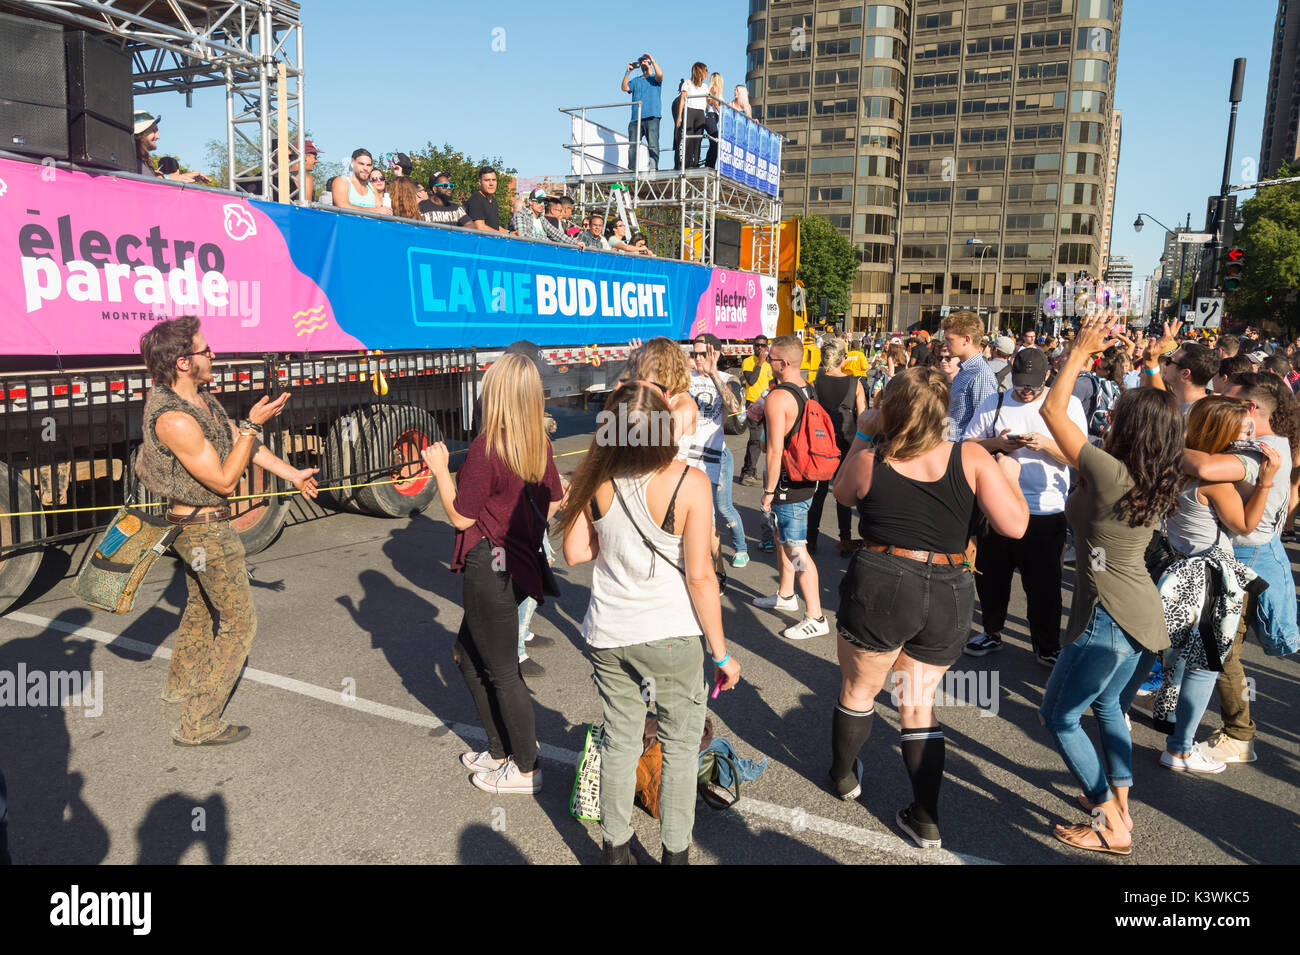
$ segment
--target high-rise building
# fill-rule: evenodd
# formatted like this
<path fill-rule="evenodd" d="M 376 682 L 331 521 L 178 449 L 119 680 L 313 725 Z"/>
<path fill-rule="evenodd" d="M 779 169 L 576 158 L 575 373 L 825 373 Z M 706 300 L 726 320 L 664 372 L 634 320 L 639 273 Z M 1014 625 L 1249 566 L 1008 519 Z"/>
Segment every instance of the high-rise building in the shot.
<path fill-rule="evenodd" d="M 849 321 L 854 328 L 902 328 L 922 322 L 934 327 L 942 307 L 982 307 L 1000 327 L 1013 329 L 1036 321 L 1040 286 L 1084 272 L 1100 276 L 1105 247 L 1103 227 L 1113 122 L 1113 100 L 1122 0 L 1024 0 L 1014 3 L 973 0 L 896 0 L 866 4 L 847 0 L 750 0 L 747 76 L 757 118 L 783 135 L 782 198 L 786 214 L 825 215 L 855 244 L 860 263 Z"/>
<path fill-rule="evenodd" d="M 1105 282 L 1115 290 L 1121 293 L 1126 301 L 1132 296 L 1132 290 L 1133 268 L 1129 257 L 1124 255 L 1115 255 L 1110 257 L 1107 270 L 1102 274 Z"/>
<path fill-rule="evenodd" d="M 1120 153 L 1121 135 L 1121 110 L 1112 110 L 1111 125 L 1107 155 L 1107 167 L 1104 208 L 1102 217 L 1101 274 L 1105 275 L 1109 265 L 1111 238 L 1112 240 L 1113 218 Z"/>
<path fill-rule="evenodd" d="M 1288 10 L 1288 0 L 1279 0 L 1273 35 L 1272 51 L 1266 99 L 1266 109 L 1259 158 L 1258 178 L 1262 180 L 1271 177 L 1284 161 L 1295 161 L 1297 157 L 1297 125 L 1300 120 L 1300 9 Z"/>

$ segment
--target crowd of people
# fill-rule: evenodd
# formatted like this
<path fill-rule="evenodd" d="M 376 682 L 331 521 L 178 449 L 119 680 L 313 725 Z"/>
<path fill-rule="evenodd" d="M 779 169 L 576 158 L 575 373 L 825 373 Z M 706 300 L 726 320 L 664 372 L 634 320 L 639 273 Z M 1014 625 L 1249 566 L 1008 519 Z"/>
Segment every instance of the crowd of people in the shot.
<path fill-rule="evenodd" d="M 1182 340 L 1174 323 L 1157 340 L 1129 339 L 1111 314 L 1087 318 L 1058 345 L 992 340 L 990 362 L 977 316 L 959 311 L 943 320 L 943 340 L 886 345 L 889 380 L 873 390 L 867 361 L 839 335 L 821 342 L 814 381 L 804 374 L 810 344 L 790 335 L 756 340 L 734 390 L 719 369 L 721 342 L 708 333 L 683 346 L 665 338 L 638 343 L 603 411 L 619 430 L 599 429 L 569 482 L 560 477 L 548 437 L 537 347 L 517 342 L 485 374 L 476 434 L 456 475 L 442 442 L 422 452 L 455 535 L 449 568 L 463 575 L 463 617 L 453 654 L 486 731 L 488 748 L 460 756 L 474 787 L 498 794 L 536 794 L 543 785 L 524 647 L 533 613 L 554 590 L 552 535 L 570 566 L 595 563 L 583 633 L 603 711 L 600 799 L 604 862 L 628 864 L 634 794 L 648 704 L 653 704 L 663 756 L 659 802 L 664 863 L 688 862 L 701 734 L 709 697 L 703 652 L 709 650 L 714 696 L 738 685 L 742 665 L 728 649 L 723 612 L 723 527 L 737 568 L 749 563 L 746 532 L 732 500 L 735 466 L 722 424 L 747 398 L 754 425 L 742 472 L 762 486 L 760 509 L 777 550 L 774 593 L 753 600 L 762 610 L 799 616 L 779 633 L 794 642 L 831 635 L 813 554 L 826 494 L 835 497 L 841 553 L 847 560 L 834 619 L 842 689 L 831 705 L 827 788 L 850 800 L 880 768 L 862 762 L 878 696 L 892 675 L 901 723 L 900 748 L 914 798 L 895 817 L 900 830 L 922 848 L 941 847 L 940 808 L 947 741 L 933 707 L 944 673 L 962 657 L 1000 652 L 1014 570 L 1021 572 L 1033 654 L 1050 671 L 1040 710 L 1042 729 L 1079 785 L 1078 803 L 1092 822 L 1054 828 L 1056 839 L 1083 850 L 1130 854 L 1134 840 L 1129 798 L 1135 781 L 1130 709 L 1151 679 L 1150 713 L 1168 735 L 1159 765 L 1178 772 L 1213 773 L 1257 757 L 1241 645 L 1250 630 L 1271 656 L 1300 651 L 1294 584 L 1280 536 L 1295 514 L 1300 473 L 1300 411 L 1283 367 L 1261 351 L 1217 357 L 1240 342 Z M 141 483 L 170 500 L 169 518 L 208 553 L 206 565 L 188 567 L 189 595 L 163 700 L 182 705 L 173 739 L 181 746 L 229 745 L 250 735 L 220 718 L 257 626 L 226 499 L 250 460 L 315 497 L 315 471 L 294 469 L 259 443 L 262 427 L 282 411 L 288 396 L 259 402 L 237 427 L 204 392 L 214 360 L 195 319 L 155 325 L 141 344 L 156 385 L 147 403 Z M 1089 404 L 1102 401 L 1084 382 L 1124 353 L 1139 364 L 1139 385 L 1120 388 L 1096 436 Z M 1216 690 L 1222 726 L 1200 743 L 1194 736 Z M 1062 586 L 1072 533 L 1074 571 L 1068 623 L 1061 629 Z M 1100 731 L 1100 754 L 1082 725 L 1090 709 Z M 412 200 L 407 184 L 390 191 L 398 208 Z M 982 632 L 971 629 L 978 599 Z"/>

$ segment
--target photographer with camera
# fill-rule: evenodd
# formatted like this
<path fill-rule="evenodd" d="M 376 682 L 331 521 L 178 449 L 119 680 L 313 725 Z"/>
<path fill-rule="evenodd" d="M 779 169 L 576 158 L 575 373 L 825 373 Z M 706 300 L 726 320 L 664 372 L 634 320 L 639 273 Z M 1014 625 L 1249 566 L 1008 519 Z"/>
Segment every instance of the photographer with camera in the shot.
<path fill-rule="evenodd" d="M 631 94 L 632 102 L 641 102 L 640 117 L 640 129 L 638 129 L 636 106 L 632 108 L 628 129 L 629 149 L 629 169 L 636 171 L 636 151 L 642 137 L 646 139 L 651 168 L 657 170 L 659 151 L 659 130 L 661 115 L 661 90 L 663 78 L 662 70 L 649 53 L 645 53 L 628 63 L 626 71 L 621 83 L 621 90 Z M 640 75 L 628 79 L 640 69 Z"/>

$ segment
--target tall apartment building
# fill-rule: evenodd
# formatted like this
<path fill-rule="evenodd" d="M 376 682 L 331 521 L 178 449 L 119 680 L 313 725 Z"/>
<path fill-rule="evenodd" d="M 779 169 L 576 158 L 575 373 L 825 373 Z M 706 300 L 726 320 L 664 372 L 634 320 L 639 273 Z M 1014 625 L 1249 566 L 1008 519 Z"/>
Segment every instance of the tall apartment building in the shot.
<path fill-rule="evenodd" d="M 992 3 L 982 0 L 897 0 L 868 4 L 844 0 L 750 0 L 747 76 L 757 117 L 784 136 L 782 195 L 786 214 L 825 215 L 853 240 L 860 261 L 850 320 L 854 328 L 903 328 L 923 321 L 932 327 L 944 306 L 992 309 L 994 324 L 1013 329 L 1036 321 L 1040 285 L 1084 272 L 1100 276 L 1117 55 L 1122 0 L 1026 0 Z"/>
<path fill-rule="evenodd" d="M 1133 268 L 1129 256 L 1115 255 L 1110 257 L 1107 269 L 1102 275 L 1106 283 L 1124 295 L 1125 299 L 1131 298 L 1132 292 Z"/>
<path fill-rule="evenodd" d="M 1284 161 L 1295 161 L 1297 157 L 1297 127 L 1300 122 L 1300 9 L 1288 11 L 1288 0 L 1279 0 L 1273 35 L 1272 50 L 1259 162 L 1258 176 L 1261 180 L 1271 177 Z"/>
<path fill-rule="evenodd" d="M 1109 143 L 1107 154 L 1107 167 L 1104 206 L 1101 229 L 1102 242 L 1101 247 L 1100 274 L 1105 276 L 1109 266 L 1111 242 L 1114 222 L 1113 218 L 1120 153 L 1122 123 L 1121 110 L 1112 110 Z"/>

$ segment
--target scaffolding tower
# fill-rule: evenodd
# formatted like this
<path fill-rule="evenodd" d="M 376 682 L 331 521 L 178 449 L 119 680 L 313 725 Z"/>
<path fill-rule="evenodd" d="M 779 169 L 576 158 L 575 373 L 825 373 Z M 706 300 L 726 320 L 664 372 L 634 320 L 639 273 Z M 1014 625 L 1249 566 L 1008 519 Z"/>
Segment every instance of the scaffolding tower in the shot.
<path fill-rule="evenodd" d="M 297 156 L 304 156 L 305 136 L 303 29 L 299 4 L 285 0 L 0 0 L 0 8 L 23 16 L 63 23 L 117 44 L 131 56 L 133 95 L 170 91 L 184 94 L 189 106 L 195 89 L 223 86 L 226 92 L 227 169 L 229 185 L 270 200 L 273 194 L 272 177 L 261 172 L 274 167 L 270 148 L 273 138 L 287 145 L 290 129 L 295 133 Z"/>
<path fill-rule="evenodd" d="M 605 210 L 615 204 L 615 192 L 623 189 L 652 248 L 660 255 L 711 267 L 717 265 L 717 219 L 724 218 L 741 223 L 743 243 L 748 228 L 749 271 L 773 277 L 777 275 L 781 216 L 780 199 L 724 176 L 713 168 L 644 171 L 611 160 L 611 150 L 627 149 L 627 137 L 592 120 L 589 114 L 600 110 L 629 108 L 627 102 L 560 109 L 573 120 L 573 141 L 565 145 L 573 157 L 574 174 L 565 177 L 565 184 L 581 211 Z M 587 172 L 588 167 L 614 171 Z"/>

